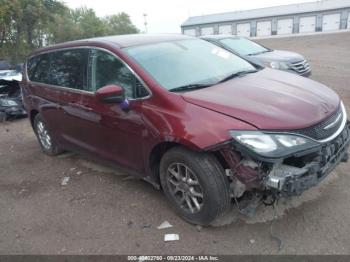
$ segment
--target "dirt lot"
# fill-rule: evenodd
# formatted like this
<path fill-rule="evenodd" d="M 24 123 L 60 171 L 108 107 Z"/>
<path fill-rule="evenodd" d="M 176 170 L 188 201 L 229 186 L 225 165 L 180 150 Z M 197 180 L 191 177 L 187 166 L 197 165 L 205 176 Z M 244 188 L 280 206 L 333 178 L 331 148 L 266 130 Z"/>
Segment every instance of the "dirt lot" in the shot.
<path fill-rule="evenodd" d="M 272 210 L 258 214 L 257 218 L 249 221 L 239 220 L 227 226 L 204 228 L 200 230 L 178 218 L 168 205 L 162 194 L 146 182 L 128 179 L 127 174 L 105 168 L 74 154 L 65 154 L 59 157 L 48 157 L 41 152 L 27 119 L 0 125 L 0 254 L 179 254 L 278 254 L 277 242 L 270 238 L 270 222 L 262 222 L 271 217 Z M 292 203 L 295 207 L 287 210 L 285 215 L 274 221 L 273 231 L 285 243 L 279 254 L 350 254 L 350 163 L 340 165 L 329 179 Z M 258 40 L 269 47 L 300 52 L 309 60 L 313 69 L 313 78 L 331 87 L 341 96 L 350 112 L 350 33 L 262 40 Z M 164 233 L 180 233 L 180 241 L 163 243 Z M 155 227 L 167 219 L 175 227 L 165 230 L 159 230 Z M 67 176 L 71 177 L 66 186 L 61 186 L 61 180 Z"/>

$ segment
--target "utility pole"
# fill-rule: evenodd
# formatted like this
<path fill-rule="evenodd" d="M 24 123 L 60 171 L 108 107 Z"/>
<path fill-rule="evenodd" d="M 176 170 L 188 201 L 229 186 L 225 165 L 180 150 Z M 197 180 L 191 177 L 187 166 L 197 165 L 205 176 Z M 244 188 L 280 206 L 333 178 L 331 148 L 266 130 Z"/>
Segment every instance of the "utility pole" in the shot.
<path fill-rule="evenodd" d="M 146 34 L 148 32 L 147 25 L 148 25 L 147 22 L 147 14 L 145 13 L 142 15 L 144 16 L 144 20 L 145 32 Z"/>

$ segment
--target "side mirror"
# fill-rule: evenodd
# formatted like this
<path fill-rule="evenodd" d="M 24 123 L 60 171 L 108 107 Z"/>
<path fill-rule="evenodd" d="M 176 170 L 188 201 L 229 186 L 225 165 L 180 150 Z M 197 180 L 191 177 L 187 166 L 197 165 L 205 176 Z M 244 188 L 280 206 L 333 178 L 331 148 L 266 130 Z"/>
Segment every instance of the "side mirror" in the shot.
<path fill-rule="evenodd" d="M 106 103 L 122 103 L 125 99 L 124 90 L 120 86 L 112 84 L 113 85 L 108 85 L 101 88 L 97 90 L 95 94 L 96 96 L 101 102 Z"/>

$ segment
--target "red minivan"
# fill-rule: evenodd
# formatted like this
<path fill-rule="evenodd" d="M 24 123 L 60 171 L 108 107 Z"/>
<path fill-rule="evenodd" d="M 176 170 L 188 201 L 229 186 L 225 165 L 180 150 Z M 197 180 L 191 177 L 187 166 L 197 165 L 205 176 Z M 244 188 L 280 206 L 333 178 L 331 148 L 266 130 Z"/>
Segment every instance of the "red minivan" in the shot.
<path fill-rule="evenodd" d="M 181 35 L 144 35 L 140 34 L 97 38 L 60 44 L 35 51 L 26 61 L 22 85 L 25 103 L 33 127 L 43 151 L 52 156 L 67 150 L 85 153 L 125 168 L 163 190 L 171 205 L 181 217 L 193 224 L 209 225 L 226 213 L 234 205 L 246 213 L 259 203 L 271 204 L 278 198 L 295 196 L 317 184 L 341 162 L 347 160 L 350 134 L 350 127 L 344 106 L 336 93 L 322 84 L 293 74 L 257 66 L 221 48 L 203 40 Z"/>

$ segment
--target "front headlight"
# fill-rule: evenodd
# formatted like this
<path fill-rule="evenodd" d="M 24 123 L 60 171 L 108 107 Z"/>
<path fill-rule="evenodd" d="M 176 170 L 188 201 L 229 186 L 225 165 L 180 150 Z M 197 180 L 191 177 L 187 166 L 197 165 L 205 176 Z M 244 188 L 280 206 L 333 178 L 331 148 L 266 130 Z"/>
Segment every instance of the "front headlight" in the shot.
<path fill-rule="evenodd" d="M 308 138 L 296 135 L 279 133 L 265 133 L 258 131 L 241 131 L 231 130 L 230 135 L 240 144 L 244 146 L 250 150 L 264 157 L 278 158 L 287 156 L 297 152 L 319 146 L 319 143 Z"/>
<path fill-rule="evenodd" d="M 12 101 L 14 100 L 5 99 L 1 99 L 0 104 L 1 105 L 5 107 L 11 107 L 19 105 L 16 103 L 18 102 Z"/>
<path fill-rule="evenodd" d="M 282 62 L 275 61 L 267 63 L 267 66 L 271 68 L 281 70 L 285 70 L 290 69 L 290 64 L 287 62 Z"/>

